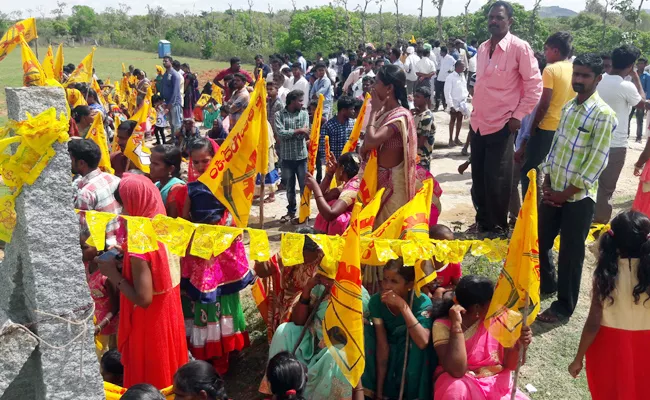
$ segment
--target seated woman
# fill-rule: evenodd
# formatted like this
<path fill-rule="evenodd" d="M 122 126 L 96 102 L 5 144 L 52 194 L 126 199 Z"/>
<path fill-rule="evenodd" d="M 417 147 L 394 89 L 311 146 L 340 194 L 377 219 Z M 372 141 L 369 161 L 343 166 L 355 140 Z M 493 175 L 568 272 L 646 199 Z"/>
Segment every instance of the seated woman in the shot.
<path fill-rule="evenodd" d="M 307 173 L 305 183 L 313 192 L 319 212 L 313 227 L 329 235 L 341 235 L 348 226 L 352 209 L 359 189 L 360 180 L 357 174 L 359 170 L 360 160 L 358 154 L 350 152 L 340 156 L 338 161 L 328 161 L 326 176 L 319 185 L 316 180 L 311 174 Z M 329 189 L 333 177 L 336 177 L 336 182 L 340 184 L 337 188 Z"/>
<path fill-rule="evenodd" d="M 416 297 L 413 291 L 415 276 L 414 267 L 404 266 L 402 258 L 387 262 L 383 270 L 382 292 L 374 294 L 371 298 L 368 306 L 374 330 L 365 334 L 366 366 L 362 379 L 365 395 L 375 399 L 398 399 L 403 378 L 405 383 L 404 399 L 431 399 L 431 372 L 436 363 L 435 356 L 432 351 L 429 338 L 432 322 L 430 317 L 431 301 L 424 293 Z M 407 335 L 410 336 L 406 376 L 402 376 Z M 412 307 L 408 307 L 412 295 L 413 297 Z"/>
<path fill-rule="evenodd" d="M 330 400 L 351 399 L 354 394 L 357 398 L 362 395 L 361 382 L 358 387 L 353 389 L 334 360 L 324 343 L 322 324 L 329 301 L 328 294 L 320 304 L 316 304 L 324 291 L 329 291 L 332 281 L 319 274 L 315 274 L 304 287 L 298 302 L 293 308 L 290 322 L 280 325 L 274 335 L 269 350 L 269 361 L 278 353 L 285 351 L 292 351 L 312 310 L 317 306 L 317 311 L 295 353 L 296 358 L 307 366 L 307 382 L 304 391 L 304 398 L 312 400 Z M 269 396 L 273 394 L 266 376 L 262 382 L 259 389 L 261 393 Z M 364 289 L 362 290 L 364 315 L 367 315 L 367 307 L 369 296 Z"/>
<path fill-rule="evenodd" d="M 516 369 L 520 346 L 528 347 L 532 340 L 532 332 L 529 327 L 522 328 L 521 338 L 513 348 L 505 348 L 486 330 L 484 322 L 494 291 L 494 284 L 487 278 L 468 274 L 460 280 L 455 291 L 455 300 L 446 302 L 434 316 L 448 314 L 448 318 L 436 319 L 433 326 L 433 344 L 440 363 L 434 374 L 435 384 L 434 398 L 441 399 L 476 400 L 501 399 L 510 398 L 512 387 L 511 371 Z M 528 399 L 523 393 L 518 390 L 515 397 L 520 400 Z"/>
<path fill-rule="evenodd" d="M 150 178 L 159 190 L 168 215 L 173 218 L 179 217 L 178 207 L 176 200 L 178 191 L 182 189 L 185 183 L 180 177 L 182 159 L 180 149 L 173 145 L 157 145 L 151 151 Z"/>
<path fill-rule="evenodd" d="M 195 358 L 212 362 L 218 373 L 223 374 L 228 370 L 228 353 L 237 350 L 241 350 L 249 344 L 248 334 L 238 292 L 251 283 L 254 277 L 248 268 L 248 260 L 240 234 L 232 242 L 229 248 L 208 260 L 190 254 L 191 245 L 181 261 L 181 296 L 187 336 L 190 350 Z M 196 179 L 206 171 L 215 154 L 217 145 L 206 138 L 201 137 L 190 142 L 188 148 L 193 172 L 189 178 L 189 182 L 179 194 L 186 196 L 178 203 L 183 205 L 182 217 L 194 223 L 229 226 L 234 226 L 234 219 L 224 206 L 204 184 Z"/>
<path fill-rule="evenodd" d="M 205 361 L 197 360 L 193 360 L 178 369 L 174 377 L 173 393 L 178 400 L 187 399 L 220 400 L 228 400 L 224 386 L 224 382 L 211 365 Z"/>
<path fill-rule="evenodd" d="M 261 315 L 266 322 L 269 342 L 276 329 L 280 324 L 291 321 L 291 312 L 294 306 L 298 301 L 307 283 L 318 271 L 323 255 L 322 250 L 309 236 L 305 236 L 302 252 L 304 263 L 289 267 L 285 267 L 279 254 L 274 255 L 266 262 L 255 262 L 254 268 L 258 278 L 256 285 L 261 287 L 260 293 L 264 293 L 264 299 L 258 305 Z M 305 235 L 322 233 L 311 227 L 305 226 L 297 229 L 296 233 Z"/>

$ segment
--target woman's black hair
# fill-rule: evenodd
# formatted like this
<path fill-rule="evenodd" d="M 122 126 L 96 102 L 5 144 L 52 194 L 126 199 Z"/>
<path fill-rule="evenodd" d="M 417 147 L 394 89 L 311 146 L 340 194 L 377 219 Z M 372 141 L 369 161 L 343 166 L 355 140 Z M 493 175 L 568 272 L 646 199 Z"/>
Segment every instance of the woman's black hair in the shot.
<path fill-rule="evenodd" d="M 360 158 L 358 154 L 353 152 L 349 152 L 341 155 L 338 160 L 338 165 L 343 168 L 343 171 L 346 175 L 348 179 L 351 179 L 357 175 L 359 170 L 360 164 Z"/>
<path fill-rule="evenodd" d="M 638 283 L 633 290 L 633 296 L 636 303 L 640 300 L 640 295 L 644 293 L 650 295 L 650 242 L 648 238 L 650 231 L 650 220 L 642 213 L 635 211 L 627 211 L 616 216 L 611 222 L 610 232 L 604 233 L 600 240 L 600 253 L 598 263 L 594 273 L 594 293 L 602 303 L 608 299 L 613 305 L 614 299 L 611 294 L 615 288 L 618 271 L 618 259 L 623 258 L 639 258 L 640 262 L 637 274 Z"/>
<path fill-rule="evenodd" d="M 174 376 L 174 386 L 184 393 L 193 394 L 198 394 L 203 390 L 207 395 L 208 400 L 225 400 L 228 398 L 225 391 L 224 382 L 214 369 L 212 365 L 202 360 L 196 360 L 187 363 L 178 369 Z"/>
<path fill-rule="evenodd" d="M 307 384 L 306 367 L 293 355 L 286 350 L 277 354 L 269 361 L 266 373 L 267 378 L 271 386 L 271 391 L 277 400 L 305 400 L 304 394 Z"/>
<path fill-rule="evenodd" d="M 207 150 L 210 154 L 212 156 L 216 155 L 212 144 L 209 139 L 203 137 L 199 137 L 193 139 L 189 142 L 187 147 L 189 152 L 190 156 L 193 151 Z"/>
<path fill-rule="evenodd" d="M 312 227 L 308 226 L 297 228 L 296 233 L 300 234 L 305 235 L 304 243 L 303 248 L 303 252 L 316 252 L 320 250 L 320 246 L 315 242 L 307 235 L 312 234 L 323 234 L 323 232 L 319 231 Z"/>
<path fill-rule="evenodd" d="M 152 153 L 153 152 L 159 153 L 164 155 L 163 162 L 169 167 L 174 166 L 175 170 L 173 174 L 174 177 L 178 178 L 180 177 L 182 157 L 180 149 L 176 146 L 172 145 L 157 145 L 152 149 Z"/>
<path fill-rule="evenodd" d="M 385 85 L 392 85 L 395 97 L 403 107 L 409 109 L 406 87 L 406 76 L 403 69 L 396 65 L 391 64 L 389 65 L 385 65 L 379 69 L 376 75 L 376 79 L 381 81 Z"/>
<path fill-rule="evenodd" d="M 118 132 L 120 130 L 125 130 L 130 134 L 128 135 L 132 135 L 137 125 L 137 122 L 133 120 L 128 120 L 121 123 L 120 124 L 118 128 Z"/>
<path fill-rule="evenodd" d="M 165 400 L 165 398 L 160 391 L 150 384 L 145 383 L 141 383 L 132 386 L 122 395 L 121 400 Z"/>
<path fill-rule="evenodd" d="M 121 355 L 117 349 L 111 349 L 103 354 L 101 360 L 101 365 L 103 370 L 114 375 L 124 375 L 124 368 L 121 362 Z"/>
<path fill-rule="evenodd" d="M 78 123 L 80 122 L 82 117 L 89 116 L 91 113 L 90 108 L 86 105 L 80 105 L 75 107 L 72 111 L 72 118 Z"/>
<path fill-rule="evenodd" d="M 455 296 L 457 303 L 467 310 L 472 306 L 477 305 L 483 306 L 490 303 L 494 293 L 494 283 L 488 278 L 476 275 L 467 275 L 461 278 L 455 290 Z M 432 302 L 432 318 L 435 319 L 448 316 L 450 308 L 455 304 L 453 300 L 448 298 L 444 298 Z"/>
<path fill-rule="evenodd" d="M 403 258 L 399 256 L 399 258 L 388 261 L 384 267 L 384 271 L 388 270 L 395 271 L 404 278 L 407 283 L 414 282 L 415 280 L 415 270 L 413 266 L 404 266 Z"/>

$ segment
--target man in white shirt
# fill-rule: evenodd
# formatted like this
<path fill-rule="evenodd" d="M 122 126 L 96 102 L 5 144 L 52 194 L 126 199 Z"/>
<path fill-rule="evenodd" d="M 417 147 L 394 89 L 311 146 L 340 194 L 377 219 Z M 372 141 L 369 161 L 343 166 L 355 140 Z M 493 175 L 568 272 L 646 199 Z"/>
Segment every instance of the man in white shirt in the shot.
<path fill-rule="evenodd" d="M 307 63 L 305 58 L 304 58 L 302 53 L 300 50 L 296 50 L 296 55 L 298 56 L 297 61 L 300 64 L 303 71 L 306 71 L 307 67 Z"/>
<path fill-rule="evenodd" d="M 401 50 L 397 47 L 393 47 L 389 55 L 389 59 L 393 65 L 397 65 L 398 66 L 403 70 L 405 69 L 404 65 L 400 59 L 401 55 Z"/>
<path fill-rule="evenodd" d="M 435 40 L 433 45 L 432 54 L 435 58 L 436 65 L 440 68 L 442 58 L 441 55 L 440 41 L 439 40 Z"/>
<path fill-rule="evenodd" d="M 436 76 L 437 70 L 437 66 L 434 61 L 430 58 L 430 49 L 424 47 L 421 58 L 416 65 L 416 73 L 418 80 L 416 85 L 416 89 L 420 87 L 425 86 L 431 89 L 431 79 Z"/>
<path fill-rule="evenodd" d="M 282 74 L 281 69 L 286 67 L 287 66 L 283 65 L 281 60 L 277 58 L 272 58 L 270 62 L 272 72 L 268 73 L 267 76 L 266 81 L 273 81 L 275 75 L 280 75 Z M 289 89 L 290 85 L 290 81 L 289 79 L 285 79 L 282 87 Z"/>
<path fill-rule="evenodd" d="M 449 54 L 447 49 L 444 45 L 441 48 L 441 63 L 439 72 L 435 81 L 435 105 L 433 111 L 437 111 L 442 101 L 443 106 L 443 110 L 447 108 L 447 103 L 444 94 L 444 90 L 445 82 L 450 73 L 454 71 L 455 67 L 456 60 Z"/>
<path fill-rule="evenodd" d="M 343 86 L 343 94 L 348 94 L 348 90 L 351 90 L 352 86 L 365 76 L 371 74 L 374 76 L 374 72 L 372 70 L 374 63 L 370 58 L 364 58 L 361 66 L 352 71 L 346 80 Z"/>
<path fill-rule="evenodd" d="M 598 181 L 598 190 L 593 223 L 609 223 L 612 213 L 611 199 L 614 192 L 623 167 L 625 162 L 627 147 L 629 116 L 633 107 L 646 109 L 645 93 L 643 91 L 639 77 L 635 69 L 636 60 L 640 57 L 640 50 L 631 45 L 624 45 L 613 50 L 612 55 L 612 68 L 610 73 L 605 73 L 597 87 L 597 93 L 616 113 L 618 123 L 614 129 L 610 145 L 609 160 Z M 631 77 L 632 82 L 625 80 L 627 76 Z"/>
<path fill-rule="evenodd" d="M 296 90 L 301 90 L 303 93 L 303 107 L 306 108 L 309 103 L 309 83 L 306 79 L 303 74 L 302 67 L 300 63 L 297 62 L 292 65 L 292 70 L 293 78 L 289 79 L 290 85 L 289 92 Z"/>
<path fill-rule="evenodd" d="M 418 77 L 416 73 L 416 65 L 420 59 L 415 53 L 414 47 L 410 46 L 407 49 L 407 56 L 404 62 L 404 66 L 406 74 L 407 86 L 407 92 L 409 96 L 413 94 Z"/>
<path fill-rule="evenodd" d="M 455 47 L 459 54 L 459 60 L 463 61 L 463 62 L 466 67 L 468 64 L 468 59 L 467 52 L 465 48 L 465 44 L 461 39 L 457 39 L 454 43 Z"/>
<path fill-rule="evenodd" d="M 469 117 L 470 113 L 467 104 L 467 99 L 468 95 L 467 84 L 464 72 L 465 68 L 463 61 L 459 60 L 455 62 L 455 71 L 447 76 L 444 86 L 444 93 L 447 105 L 449 106 L 450 115 L 449 134 L 449 146 L 452 147 L 456 145 L 463 145 L 459 138 L 463 117 Z M 455 141 L 453 137 L 454 126 L 456 131 Z"/>

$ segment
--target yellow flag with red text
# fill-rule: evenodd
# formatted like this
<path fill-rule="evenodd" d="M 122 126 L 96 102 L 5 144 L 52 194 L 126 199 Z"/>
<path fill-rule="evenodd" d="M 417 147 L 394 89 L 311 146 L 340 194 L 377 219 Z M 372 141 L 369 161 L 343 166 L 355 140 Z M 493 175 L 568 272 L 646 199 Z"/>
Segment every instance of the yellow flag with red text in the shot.
<path fill-rule="evenodd" d="M 381 196 L 376 196 L 363 211 L 360 202 L 354 205 L 349 226 L 343 235 L 345 242 L 342 250 L 334 283 L 331 289 L 330 301 L 327 306 L 322 324 L 324 342 L 343 374 L 352 386 L 357 387 L 365 368 L 364 327 L 363 319 L 360 244 L 360 214 L 371 215 L 376 215 L 380 206 Z"/>
<path fill-rule="evenodd" d="M 42 65 L 43 70 L 46 79 L 55 79 L 54 70 L 54 56 L 52 46 L 50 45 L 47 50 L 46 54 L 43 60 Z"/>
<path fill-rule="evenodd" d="M 313 174 L 316 166 L 316 160 L 319 146 L 322 118 L 318 118 L 314 117 L 310 133 L 307 164 L 307 171 L 311 174 Z M 299 211 L 299 223 L 304 223 L 309 218 L 311 210 L 310 206 L 311 194 L 312 194 L 311 189 L 305 186 L 301 195 Z M 320 94 L 317 106 L 313 116 L 318 116 L 322 115 L 324 100 L 324 96 Z"/>
<path fill-rule="evenodd" d="M 89 54 L 82 60 L 75 70 L 71 73 L 66 82 L 65 85 L 68 86 L 73 83 L 91 83 L 93 76 L 94 53 L 97 48 L 93 47 Z"/>
<path fill-rule="evenodd" d="M 357 194 L 357 201 L 358 201 L 365 205 L 372 199 L 377 191 L 378 173 L 378 165 L 377 150 L 373 149 L 370 153 L 368 160 L 364 164 L 362 169 L 357 174 L 362 177 L 359 186 L 359 190 Z"/>
<path fill-rule="evenodd" d="M 58 48 L 54 58 L 54 63 L 53 67 L 54 79 L 60 82 L 62 81 L 63 75 L 64 56 L 63 51 L 63 43 L 61 43 Z"/>
<path fill-rule="evenodd" d="M 150 173 L 151 155 L 151 151 L 145 146 L 144 133 L 138 132 L 134 132 L 129 139 L 125 148 L 124 154 L 131 162 L 132 166 L 146 173 Z"/>
<path fill-rule="evenodd" d="M 46 78 L 41 65 L 29 46 L 22 36 L 19 38 L 21 47 L 23 73 L 23 82 L 24 86 L 44 86 Z"/>
<path fill-rule="evenodd" d="M 519 338 L 524 320 L 524 310 L 528 307 L 526 322 L 528 326 L 534 322 L 540 309 L 540 278 L 538 228 L 537 185 L 529 185 L 510 240 L 506 259 L 495 289 L 485 321 L 485 326 L 492 336 L 507 348 L 514 346 Z M 527 175 L 531 182 L 536 182 L 536 170 L 532 169 Z"/>
<path fill-rule="evenodd" d="M 92 82 L 91 86 L 92 88 L 97 94 L 98 99 L 106 111 L 106 112 L 110 112 L 109 104 L 105 98 L 103 92 L 96 79 L 92 78 Z"/>
<path fill-rule="evenodd" d="M 151 100 L 152 102 L 152 91 L 151 87 L 149 87 L 145 96 L 142 104 L 138 110 L 132 115 L 130 119 L 136 121 L 137 123 L 135 130 L 135 132 L 140 132 L 144 133 L 150 131 L 152 127 L 149 117 L 152 107 Z"/>
<path fill-rule="evenodd" d="M 268 170 L 268 128 L 266 104 L 266 83 L 263 79 L 259 79 L 256 84 L 247 107 L 220 147 L 206 171 L 198 180 L 208 187 L 221 203 L 228 208 L 239 228 L 247 226 L 255 190 L 255 179 L 257 173 L 266 174 Z"/>
<path fill-rule="evenodd" d="M 346 143 L 341 154 L 344 154 L 348 152 L 355 151 L 357 146 L 366 112 L 367 106 L 370 100 L 370 95 L 371 94 L 367 93 L 364 99 L 364 101 L 355 121 L 353 128 L 347 142 Z"/>
<path fill-rule="evenodd" d="M 216 102 L 221 105 L 223 104 L 223 93 L 222 89 L 218 86 L 213 83 L 211 84 L 212 88 L 211 98 L 215 99 Z"/>
<path fill-rule="evenodd" d="M 36 26 L 35 18 L 31 17 L 21 21 L 17 22 L 9 28 L 0 39 L 0 62 L 21 42 L 20 36 L 24 37 L 25 42 L 29 42 L 38 37 Z"/>
<path fill-rule="evenodd" d="M 114 170 L 111 165 L 110 154 L 108 149 L 107 138 L 103 123 L 102 114 L 101 112 L 97 112 L 87 134 L 86 139 L 91 140 L 97 144 L 100 150 L 101 156 L 98 167 L 103 171 L 114 175 Z"/>

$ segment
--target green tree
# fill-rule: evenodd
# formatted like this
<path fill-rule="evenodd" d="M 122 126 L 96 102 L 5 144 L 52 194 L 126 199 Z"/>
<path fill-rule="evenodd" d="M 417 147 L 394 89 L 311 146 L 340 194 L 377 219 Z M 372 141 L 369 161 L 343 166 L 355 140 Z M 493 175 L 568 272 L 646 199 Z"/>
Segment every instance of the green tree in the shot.
<path fill-rule="evenodd" d="M 76 5 L 72 7 L 72 15 L 68 18 L 68 23 L 70 27 L 70 33 L 79 39 L 89 36 L 95 31 L 97 20 L 97 15 L 93 9 L 88 6 Z"/>

